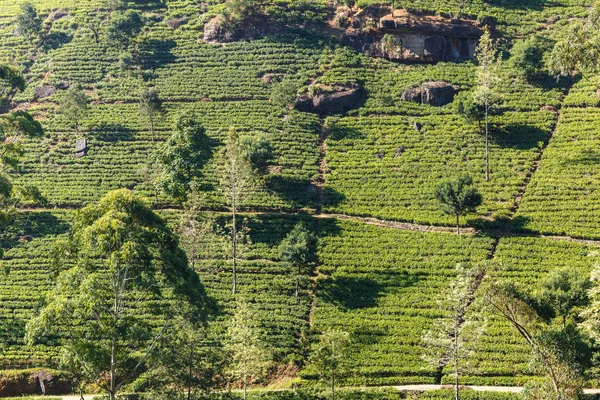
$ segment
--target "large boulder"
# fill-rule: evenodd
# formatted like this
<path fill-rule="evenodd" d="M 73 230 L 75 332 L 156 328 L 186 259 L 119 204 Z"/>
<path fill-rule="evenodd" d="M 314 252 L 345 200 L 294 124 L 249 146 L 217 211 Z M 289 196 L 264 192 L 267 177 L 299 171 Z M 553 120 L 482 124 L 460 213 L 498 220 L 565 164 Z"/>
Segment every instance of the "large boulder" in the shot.
<path fill-rule="evenodd" d="M 56 88 L 55 86 L 47 85 L 43 85 L 45 86 L 40 86 L 35 88 L 34 91 L 34 100 L 37 100 L 48 97 L 55 94 L 56 92 Z"/>
<path fill-rule="evenodd" d="M 448 83 L 443 81 L 438 81 L 434 82 L 427 82 L 423 83 L 421 87 L 422 91 L 422 104 L 429 104 L 435 106 L 443 106 L 452 102 L 454 98 L 456 92 L 456 88 Z"/>
<path fill-rule="evenodd" d="M 311 91 L 300 96 L 296 99 L 295 108 L 301 111 L 316 113 L 322 115 L 337 114 L 346 112 L 356 107 L 360 102 L 364 94 L 364 89 L 360 84 L 353 84 L 343 85 L 335 85 L 331 87 L 323 88 L 313 91 L 315 93 L 311 95 Z"/>
<path fill-rule="evenodd" d="M 452 102 L 457 91 L 457 88 L 447 82 L 441 81 L 436 81 L 432 82 L 425 82 L 420 86 L 412 87 L 404 91 L 401 97 L 402 100 L 406 101 L 410 101 L 422 104 L 428 104 L 434 106 L 443 106 Z"/>
<path fill-rule="evenodd" d="M 227 24 L 225 17 L 219 14 L 211 20 L 205 25 L 204 30 L 203 40 L 207 42 L 226 42 L 232 40 L 233 34 L 228 31 Z"/>

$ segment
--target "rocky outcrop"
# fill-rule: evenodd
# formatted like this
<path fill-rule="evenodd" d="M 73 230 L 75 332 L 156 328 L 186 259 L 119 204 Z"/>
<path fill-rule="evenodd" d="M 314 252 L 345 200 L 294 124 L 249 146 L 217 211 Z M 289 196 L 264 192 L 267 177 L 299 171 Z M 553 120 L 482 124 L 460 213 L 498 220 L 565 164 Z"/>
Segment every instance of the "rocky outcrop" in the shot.
<path fill-rule="evenodd" d="M 338 114 L 346 112 L 358 106 L 364 95 L 364 90 L 362 86 L 357 84 L 348 84 L 346 85 L 336 85 L 328 87 L 314 87 L 309 88 L 308 92 L 303 94 L 296 99 L 295 108 L 301 111 L 316 113 L 322 115 Z"/>
<path fill-rule="evenodd" d="M 34 91 L 34 100 L 37 100 L 48 97 L 55 94 L 56 92 L 56 88 L 55 86 L 47 85 L 43 85 L 45 86 L 40 86 L 35 88 Z"/>
<path fill-rule="evenodd" d="M 60 374 L 43 370 L 34 371 L 30 370 L 20 370 L 13 373 L 7 374 L 0 376 L 0 397 L 6 397 L 28 395 L 50 395 L 70 393 L 73 387 L 68 380 Z"/>
<path fill-rule="evenodd" d="M 434 106 L 443 106 L 452 102 L 457 91 L 457 88 L 447 82 L 441 81 L 436 81 L 434 82 L 425 82 L 419 86 L 410 88 L 404 91 L 401 97 L 402 100 L 416 102 L 422 104 L 428 104 Z"/>
<path fill-rule="evenodd" d="M 270 20 L 267 15 L 261 14 L 257 14 L 245 20 L 243 24 L 233 23 L 220 14 L 207 23 L 204 28 L 203 41 L 210 43 L 225 43 L 240 40 L 250 40 L 259 38 L 268 35 L 274 35 L 284 32 L 285 26 L 275 21 Z"/>
<path fill-rule="evenodd" d="M 347 32 L 344 38 L 345 42 L 357 50 L 373 57 L 383 57 L 394 61 L 431 63 L 444 62 L 459 62 L 472 59 L 482 32 L 475 21 L 465 20 L 452 20 L 435 17 L 417 16 L 406 14 L 402 16 L 394 18 L 388 15 L 380 19 L 378 28 L 369 32 L 359 30 Z M 391 39 L 383 40 L 386 35 L 391 35 Z"/>

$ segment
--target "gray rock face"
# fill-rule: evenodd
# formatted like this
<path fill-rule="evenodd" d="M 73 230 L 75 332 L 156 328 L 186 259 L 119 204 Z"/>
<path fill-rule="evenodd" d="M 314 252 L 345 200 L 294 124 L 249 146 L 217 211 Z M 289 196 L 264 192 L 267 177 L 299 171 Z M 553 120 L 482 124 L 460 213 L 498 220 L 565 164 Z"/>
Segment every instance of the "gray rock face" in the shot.
<path fill-rule="evenodd" d="M 48 97 L 55 94 L 57 89 L 53 86 L 49 85 L 43 85 L 45 86 L 40 86 L 35 88 L 34 91 L 34 100 L 37 100 Z"/>
<path fill-rule="evenodd" d="M 231 34 L 226 31 L 225 26 L 225 19 L 222 15 L 218 15 L 207 23 L 204 30 L 203 40 L 207 42 L 226 42 L 232 40 Z"/>
<path fill-rule="evenodd" d="M 81 138 L 76 142 L 75 151 L 75 158 L 79 158 L 83 157 L 87 155 L 88 147 L 87 139 L 85 138 Z"/>
<path fill-rule="evenodd" d="M 319 93 L 312 95 L 308 93 L 302 95 L 297 98 L 295 104 L 295 108 L 301 111 L 316 113 L 322 115 L 337 114 L 346 112 L 356 107 L 361 100 L 364 94 L 364 89 L 359 84 L 351 84 L 343 86 L 335 86 L 325 93 Z"/>
<path fill-rule="evenodd" d="M 433 82 L 424 82 L 421 86 L 409 88 L 403 92 L 401 99 L 405 101 L 411 101 L 423 104 L 428 104 L 434 106 L 443 106 L 452 102 L 457 91 L 455 87 L 444 81 L 437 81 Z"/>
<path fill-rule="evenodd" d="M 450 103 L 453 101 L 456 90 L 454 87 L 446 82 L 440 81 L 435 82 L 426 82 L 422 84 L 422 104 L 429 104 L 435 106 L 442 106 Z"/>

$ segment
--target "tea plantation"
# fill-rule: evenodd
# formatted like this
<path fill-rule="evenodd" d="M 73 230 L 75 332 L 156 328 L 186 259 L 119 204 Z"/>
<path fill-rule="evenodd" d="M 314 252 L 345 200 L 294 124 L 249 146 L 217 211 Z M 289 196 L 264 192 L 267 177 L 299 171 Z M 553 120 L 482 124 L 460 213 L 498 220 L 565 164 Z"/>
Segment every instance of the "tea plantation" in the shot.
<path fill-rule="evenodd" d="M 548 71 L 553 44 L 567 37 L 572 24 L 593 24 L 592 0 L 418 0 L 393 2 L 404 35 L 443 37 L 418 25 L 429 18 L 437 30 L 460 23 L 481 32 L 490 25 L 497 53 L 487 144 L 484 117 L 461 113 L 460 96 L 481 93 L 481 64 L 472 59 L 427 62 L 427 50 L 417 60 L 401 59 L 411 52 L 413 36 L 396 45 L 402 50 L 395 58 L 383 48 L 395 29 L 382 28 L 380 17 L 391 18 L 391 1 L 272 0 L 268 1 L 128 0 L 112 11 L 111 0 L 0 0 L 0 65 L 14 66 L 26 79 L 26 87 L 9 93 L 0 86 L 0 118 L 26 110 L 44 127 L 43 137 L 24 138 L 18 164 L 2 157 L 2 171 L 16 187 L 36 187 L 44 201 L 3 200 L 0 263 L 0 398 L 12 377 L 40 370 L 59 371 L 64 365 L 62 348 L 70 334 L 51 335 L 33 345 L 25 340 L 27 323 L 45 306 L 59 274 L 75 260 L 57 262 L 57 241 L 67 239 L 79 209 L 96 203 L 114 189 L 128 189 L 139 195 L 179 236 L 187 208 L 158 185 L 159 159 L 182 116 L 190 117 L 205 128 L 196 192 L 201 202 L 192 215 L 210 228 L 186 252 L 216 310 L 201 345 L 210 348 L 224 348 L 240 303 L 250 304 L 272 363 L 268 372 L 252 381 L 250 399 L 322 399 L 329 384 L 320 369 L 316 348 L 327 332 L 344 332 L 349 340 L 337 376 L 340 399 L 455 398 L 446 390 L 418 394 L 398 394 L 393 385 L 455 384 L 455 366 L 449 357 L 436 364 L 427 361 L 426 333 L 450 317 L 465 325 L 473 317 L 487 320 L 474 351 L 456 361 L 463 369 L 461 385 L 518 386 L 545 381 L 544 371 L 534 368 L 533 351 L 522 331 L 482 306 L 496 281 L 511 282 L 531 295 L 518 305 L 534 311 L 549 305 L 535 300 L 542 281 L 565 269 L 586 280 L 599 262 L 600 230 L 600 69 L 579 75 L 580 64 L 562 78 Z M 223 158 L 233 131 L 250 138 L 267 137 L 272 157 L 236 208 L 243 237 L 236 251 L 237 290 L 232 291 L 231 194 L 223 193 Z M 471 210 L 455 215 L 440 208 L 439 184 L 468 174 L 483 201 Z M 316 245 L 300 277 L 281 250 L 281 244 L 300 223 L 315 236 Z M 360 99 L 340 112 L 309 112 L 298 105 L 301 96 L 327 97 L 332 89 L 360 86 Z M 144 25 L 130 43 L 106 40 L 111 22 L 127 9 L 137 11 Z M 457 265 L 480 268 L 463 311 L 453 314 L 448 308 L 457 278 Z M 525 77 L 514 60 L 516 43 L 535 38 L 546 46 L 534 75 Z M 428 81 L 452 85 L 452 99 L 441 106 L 407 96 Z M 217 26 L 216 32 L 232 29 L 236 7 L 248 3 L 267 11 L 247 14 L 228 40 L 205 40 L 210 27 L 230 17 L 233 22 Z M 161 98 L 161 111 L 152 124 L 140 113 L 140 91 L 154 88 Z M 41 20 L 39 37 L 29 38 L 16 28 L 19 16 L 30 2 Z M 154 312 L 157 299 L 150 296 L 135 303 L 137 317 L 156 329 L 166 321 Z M 76 123 L 62 106 L 74 87 L 87 96 L 87 110 Z M 210 379 L 222 391 L 242 388 L 241 381 L 219 373 Z M 585 365 L 580 376 L 587 386 L 598 386 L 597 365 Z M 583 331 L 585 306 L 577 303 L 568 320 Z M 276 93 L 292 84 L 292 98 L 278 102 Z M 140 378 L 126 390 L 144 392 L 149 383 Z M 490 393 L 488 399 L 516 399 L 522 396 Z M 86 146 L 83 156 L 74 152 L 84 137 Z M 558 315 L 536 319 L 536 329 Z M 490 176 L 486 179 L 486 146 L 489 152 Z M 592 333 L 591 348 L 597 354 L 600 347 Z M 463 43 L 465 35 L 456 35 L 448 43 Z M 467 229 L 455 235 L 456 221 Z M 476 44 L 470 43 L 466 51 L 474 56 Z M 101 386 L 87 385 L 86 390 L 101 391 Z M 464 399 L 480 396 L 466 391 Z M 585 301 L 593 301 L 593 287 Z"/>

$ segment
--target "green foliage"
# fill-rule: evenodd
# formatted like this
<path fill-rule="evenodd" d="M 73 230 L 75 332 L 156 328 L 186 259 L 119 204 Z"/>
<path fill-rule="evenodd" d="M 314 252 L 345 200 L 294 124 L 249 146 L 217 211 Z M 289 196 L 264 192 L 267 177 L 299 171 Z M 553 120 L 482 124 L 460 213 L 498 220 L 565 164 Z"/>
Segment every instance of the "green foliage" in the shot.
<path fill-rule="evenodd" d="M 241 155 L 248 160 L 254 170 L 260 173 L 264 173 L 267 166 L 273 157 L 273 149 L 269 137 L 263 133 L 255 135 L 247 135 L 240 137 Z"/>
<path fill-rule="evenodd" d="M 478 206 L 482 204 L 482 197 L 476 189 L 472 187 L 473 182 L 471 176 L 463 176 L 455 180 L 442 182 L 435 188 L 435 196 L 441 207 L 444 212 L 456 216 L 457 229 L 459 230 L 459 218 L 466 213 L 474 212 Z"/>
<path fill-rule="evenodd" d="M 283 106 L 288 107 L 293 105 L 298 95 L 299 85 L 291 79 L 284 79 L 281 81 L 274 85 L 272 91 L 271 96 L 271 100 Z"/>
<path fill-rule="evenodd" d="M 211 152 L 209 139 L 203 126 L 194 116 L 180 115 L 176 125 L 176 131 L 161 147 L 156 155 L 157 161 L 162 171 L 157 182 L 164 192 L 178 201 L 182 201 L 186 199 L 192 187 L 202 175 L 201 168 L 210 156 Z"/>
<path fill-rule="evenodd" d="M 123 13 L 119 13 L 112 16 L 107 31 L 107 39 L 115 45 L 122 48 L 127 48 L 132 40 L 142 31 L 145 23 L 143 17 L 136 11 L 129 9 Z"/>
<path fill-rule="evenodd" d="M 89 97 L 84 92 L 81 86 L 77 85 L 73 85 L 68 90 L 60 99 L 59 104 L 58 112 L 64 116 L 75 130 L 77 134 L 79 134 L 81 122 L 89 112 Z"/>
<path fill-rule="evenodd" d="M 259 315 L 246 302 L 242 302 L 237 305 L 235 313 L 230 321 L 226 336 L 224 349 L 228 356 L 229 361 L 227 371 L 228 375 L 233 382 L 242 382 L 244 391 L 244 399 L 246 399 L 246 389 L 248 384 L 255 381 L 258 382 L 265 377 L 272 363 L 272 355 L 266 348 L 261 338 L 262 322 Z"/>
<path fill-rule="evenodd" d="M 591 286 L 591 280 L 586 276 L 582 276 L 578 273 L 570 269 L 563 269 L 555 271 L 547 276 L 540 284 L 540 288 L 538 294 L 541 304 L 549 306 L 553 312 L 554 316 L 560 317 L 563 325 L 565 327 L 567 318 L 571 316 L 576 317 L 580 310 L 589 303 L 588 292 Z"/>
<path fill-rule="evenodd" d="M 146 298 L 154 299 L 154 304 L 149 303 L 149 311 L 165 320 L 181 309 L 176 300 L 189 305 L 198 320 L 206 319 L 212 308 L 197 276 L 188 266 L 184 253 L 179 249 L 177 240 L 161 219 L 139 198 L 127 190 L 112 191 L 96 205 L 90 205 L 77 212 L 67 242 L 58 244 L 64 249 L 62 260 L 68 267 L 60 272 L 54 289 L 48 294 L 45 307 L 27 324 L 26 340 L 31 344 L 61 333 L 61 328 L 69 326 L 64 345 L 64 358 L 65 366 L 81 375 L 84 381 L 98 383 L 113 399 L 122 386 L 141 372 L 140 368 L 168 328 L 167 322 L 158 327 L 148 323 L 138 311 L 126 305 L 132 301 L 136 302 Z"/>
<path fill-rule="evenodd" d="M 346 373 L 344 369 L 346 365 L 348 346 L 350 342 L 350 336 L 348 332 L 337 330 L 327 330 L 320 335 L 317 344 L 316 342 L 311 354 L 310 362 L 320 376 L 322 380 L 330 385 L 332 393 L 332 398 L 335 398 L 335 386 L 338 375 Z"/>
<path fill-rule="evenodd" d="M 41 19 L 38 15 L 36 9 L 32 3 L 21 3 L 21 12 L 17 15 L 16 24 L 19 34 L 29 38 L 30 41 L 33 41 L 40 32 L 42 23 Z"/>
<path fill-rule="evenodd" d="M 459 116 L 467 123 L 472 123 L 476 122 L 479 123 L 483 120 L 485 116 L 484 111 L 481 106 L 476 103 L 474 99 L 474 95 L 472 92 L 462 91 L 456 95 L 453 104 L 454 113 Z"/>
<path fill-rule="evenodd" d="M 548 41 L 538 37 L 537 37 L 516 41 L 511 51 L 511 56 L 509 63 L 513 70 L 522 78 L 530 80 L 544 68 L 544 56 L 547 51 L 550 50 Z"/>

